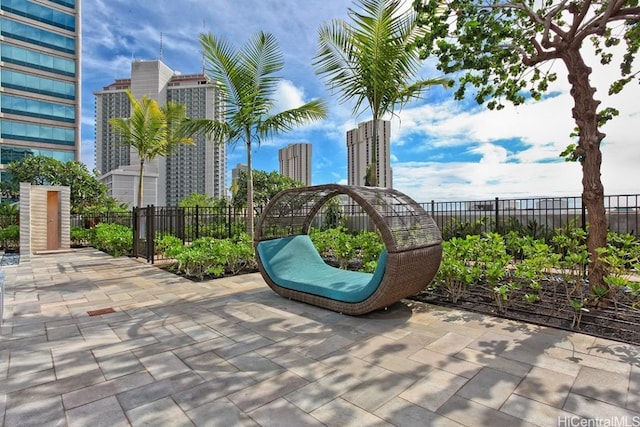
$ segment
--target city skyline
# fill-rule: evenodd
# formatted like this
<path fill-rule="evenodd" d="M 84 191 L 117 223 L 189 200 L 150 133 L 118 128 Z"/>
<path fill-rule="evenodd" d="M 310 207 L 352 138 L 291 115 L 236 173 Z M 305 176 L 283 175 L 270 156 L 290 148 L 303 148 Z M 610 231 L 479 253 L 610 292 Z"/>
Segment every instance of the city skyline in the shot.
<path fill-rule="evenodd" d="M 96 100 L 96 166 L 100 171 L 101 179 L 108 187 L 111 196 L 124 203 L 132 204 L 137 198 L 137 189 L 139 178 L 139 162 L 136 150 L 119 142 L 120 138 L 109 123 L 112 118 L 127 118 L 130 114 L 129 97 L 125 91 L 129 90 L 132 96 L 138 99 L 147 96 L 162 105 L 172 102 L 184 105 L 186 114 L 190 117 L 201 119 L 219 120 L 223 113 L 218 90 L 209 77 L 203 74 L 178 74 L 160 60 L 141 61 L 136 59 L 131 64 L 130 78 L 117 80 L 94 93 Z M 202 133 L 192 136 L 192 145 L 179 144 L 167 157 L 159 156 L 145 163 L 143 205 L 176 205 L 184 198 L 194 193 L 204 194 L 210 197 L 222 198 L 226 196 L 226 145 L 214 145 Z"/>
<path fill-rule="evenodd" d="M 313 184 L 334 182 L 347 183 L 346 131 L 372 118 L 368 110 L 357 116 L 351 114 L 351 105 L 337 103 L 338 95 L 329 91 L 315 74 L 312 65 L 317 45 L 317 32 L 319 25 L 332 18 L 346 19 L 351 1 L 325 2 L 310 0 L 308 7 L 295 9 L 285 17 L 271 0 L 249 5 L 229 1 L 217 1 L 214 8 L 202 1 L 194 1 L 191 7 L 185 9 L 169 1 L 132 3 L 117 0 L 109 2 L 97 1 L 84 5 L 84 77 L 83 158 L 92 167 L 93 120 L 86 112 L 92 113 L 94 104 L 85 95 L 118 78 L 126 76 L 126 68 L 132 58 L 151 59 L 161 57 L 171 68 L 184 72 L 202 68 L 202 55 L 198 40 L 198 33 L 211 32 L 239 46 L 258 30 L 272 32 L 278 39 L 285 57 L 285 67 L 274 112 L 299 105 L 320 96 L 331 104 L 328 119 L 266 141 L 253 152 L 254 168 L 269 171 L 278 170 L 278 150 L 292 143 L 303 142 L 313 143 Z M 471 100 L 454 102 L 452 92 L 437 88 L 427 92 L 425 101 L 410 104 L 391 118 L 391 165 L 394 177 L 394 187 L 420 201 L 547 196 L 579 195 L 582 191 L 580 164 L 563 162 L 559 155 L 566 146 L 575 141 L 569 137 L 575 125 L 571 116 L 572 102 L 564 68 L 555 63 L 560 77 L 540 102 L 528 102 L 520 107 L 507 106 L 503 111 L 490 111 Z M 638 185 L 631 179 L 640 160 L 640 148 L 635 133 L 640 107 L 636 101 L 639 86 L 631 85 L 621 94 L 611 97 L 607 96 L 608 84 L 619 74 L 615 62 L 606 68 L 588 55 L 587 62 L 594 70 L 592 85 L 599 89 L 595 96 L 604 105 L 618 108 L 621 114 L 604 127 L 602 178 L 606 194 L 638 193 Z M 244 147 L 238 145 L 228 149 L 228 167 L 246 159 Z M 427 78 L 439 75 L 428 60 L 419 75 Z"/>

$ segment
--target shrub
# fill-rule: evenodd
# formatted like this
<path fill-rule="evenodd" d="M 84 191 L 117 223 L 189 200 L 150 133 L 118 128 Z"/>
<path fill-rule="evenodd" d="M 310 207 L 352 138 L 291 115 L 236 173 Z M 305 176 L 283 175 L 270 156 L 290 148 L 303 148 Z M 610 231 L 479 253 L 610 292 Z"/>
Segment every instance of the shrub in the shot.
<path fill-rule="evenodd" d="M 442 236 L 444 240 L 449 240 L 454 237 L 461 237 L 463 238 L 469 235 L 478 235 L 487 229 L 487 223 L 490 222 L 487 217 L 482 217 L 474 222 L 468 221 L 463 222 L 454 217 L 453 217 L 442 227 Z"/>
<path fill-rule="evenodd" d="M 620 301 L 620 296 L 624 296 L 631 300 L 632 307 L 639 303 L 635 300 L 637 296 L 637 291 L 640 287 L 637 282 L 630 281 L 630 276 L 636 272 L 640 266 L 640 244 L 634 236 L 628 234 L 608 233 L 608 243 L 606 247 L 597 249 L 598 256 L 605 266 L 605 272 L 604 281 L 606 286 L 603 288 L 597 286 L 593 287 L 594 295 L 593 295 L 596 305 L 606 298 L 612 302 L 616 313 L 618 312 Z"/>
<path fill-rule="evenodd" d="M 496 233 L 486 233 L 481 236 L 477 235 L 469 235 L 464 238 L 455 237 L 443 243 L 443 259 L 438 273 L 435 280 L 435 286 L 440 286 L 454 303 L 466 294 L 469 287 L 479 284 L 483 285 L 495 301 L 500 311 L 506 310 L 506 305 L 510 299 L 510 293 L 517 288 L 516 284 L 505 281 L 507 269 L 510 258 L 506 251 L 505 243 L 502 237 Z"/>
<path fill-rule="evenodd" d="M 324 214 L 324 220 L 322 226 L 322 230 L 325 230 L 333 228 L 340 228 L 345 226 L 346 220 L 343 209 L 340 202 L 340 198 L 337 196 L 328 201 L 324 206 L 323 212 Z"/>
<path fill-rule="evenodd" d="M 380 254 L 385 247 L 379 234 L 374 232 L 362 231 L 355 235 L 350 234 L 345 227 L 341 227 L 320 231 L 311 227 L 309 235 L 319 253 L 323 258 L 336 261 L 340 268 L 347 269 L 345 268 L 360 269 L 366 272 L 371 272 L 375 271 L 378 259 Z"/>
<path fill-rule="evenodd" d="M 206 237 L 194 241 L 192 246 L 186 248 L 175 257 L 178 262 L 178 270 L 187 276 L 195 277 L 201 280 L 207 275 L 221 276 L 224 272 L 224 267 L 225 263 L 224 259 L 220 259 L 217 253 L 211 249 L 216 239 Z"/>
<path fill-rule="evenodd" d="M 197 229 L 197 237 L 196 234 L 196 226 L 193 224 L 186 225 L 184 233 L 188 240 L 204 237 L 213 237 L 218 239 L 222 239 L 230 237 L 237 238 L 247 231 L 246 221 L 235 221 L 231 223 L 230 230 L 226 220 L 223 222 L 205 224 L 207 223 L 201 223 Z"/>
<path fill-rule="evenodd" d="M 86 229 L 82 227 L 72 227 L 70 231 L 70 238 L 72 246 L 85 246 L 90 244 L 94 239 L 94 229 Z"/>
<path fill-rule="evenodd" d="M 353 244 L 357 251 L 358 257 L 362 259 L 363 269 L 366 272 L 371 272 L 375 271 L 380 253 L 385 249 L 384 243 L 382 241 L 381 237 L 378 233 L 366 231 L 362 231 L 353 237 Z"/>
<path fill-rule="evenodd" d="M 220 276 L 226 273 L 237 274 L 245 268 L 255 266 L 255 261 L 253 245 L 250 237 L 246 233 L 241 235 L 236 239 L 216 239 L 209 237 L 205 237 L 195 240 L 191 246 L 184 247 L 176 253 L 174 257 L 178 262 L 178 271 L 187 276 L 194 277 L 202 281 L 206 275 Z"/>
<path fill-rule="evenodd" d="M 182 240 L 175 236 L 169 234 L 162 236 L 158 236 L 155 243 L 157 253 L 162 254 L 166 258 L 176 258 L 176 256 L 184 250 L 184 246 Z"/>
<path fill-rule="evenodd" d="M 4 250 L 16 250 L 19 248 L 20 234 L 20 227 L 17 225 L 7 225 L 9 226 L 0 229 L 0 243 Z"/>
<path fill-rule="evenodd" d="M 239 273 L 244 269 L 255 265 L 255 255 L 251 238 L 248 234 L 244 233 L 239 236 L 239 239 L 224 239 L 219 242 L 218 250 L 225 259 L 225 270 L 231 274 L 235 275 Z"/>
<path fill-rule="evenodd" d="M 7 200 L 3 200 L 0 204 L 0 228 L 5 228 L 11 225 L 19 225 L 19 210 L 17 205 L 11 203 Z"/>
<path fill-rule="evenodd" d="M 447 296 L 455 303 L 467 293 L 469 287 L 475 284 L 479 278 L 481 273 L 480 267 L 472 262 L 473 239 L 454 237 L 447 241 L 443 242 L 443 256 L 441 264 L 432 286 L 442 289 Z"/>
<path fill-rule="evenodd" d="M 92 244 L 97 249 L 110 254 L 116 257 L 126 255 L 130 255 L 133 251 L 133 235 L 132 230 L 128 227 L 116 224 L 112 224 L 100 223 L 95 226 Z"/>

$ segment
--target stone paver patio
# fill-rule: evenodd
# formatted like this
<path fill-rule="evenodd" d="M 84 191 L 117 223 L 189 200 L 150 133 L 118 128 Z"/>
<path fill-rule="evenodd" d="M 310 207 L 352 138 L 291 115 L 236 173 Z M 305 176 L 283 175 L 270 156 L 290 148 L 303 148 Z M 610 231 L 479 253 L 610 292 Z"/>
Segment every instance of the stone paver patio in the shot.
<path fill-rule="evenodd" d="M 0 426 L 125 426 L 129 425 L 266 426 L 521 426 L 640 425 L 640 351 L 638 347 L 577 334 L 406 301 L 364 317 L 351 317 L 281 298 L 266 286 L 258 274 L 194 283 L 129 258 L 113 258 L 89 248 L 72 253 L 36 256 L 18 265 L 5 266 L 5 312 L 0 338 Z M 108 309 L 114 312 L 92 315 L 88 312 Z"/>

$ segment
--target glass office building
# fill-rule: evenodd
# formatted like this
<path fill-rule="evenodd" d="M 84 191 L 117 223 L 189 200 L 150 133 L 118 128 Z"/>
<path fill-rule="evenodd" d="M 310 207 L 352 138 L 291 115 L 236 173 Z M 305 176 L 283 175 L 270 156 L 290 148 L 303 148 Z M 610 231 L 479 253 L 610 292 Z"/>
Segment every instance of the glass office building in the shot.
<path fill-rule="evenodd" d="M 62 161 L 80 160 L 80 124 L 81 120 L 80 65 L 81 48 L 80 41 L 80 0 L 0 0 L 2 13 L 0 17 L 0 87 L 0 173 L 10 163 L 31 155 L 46 155 Z"/>

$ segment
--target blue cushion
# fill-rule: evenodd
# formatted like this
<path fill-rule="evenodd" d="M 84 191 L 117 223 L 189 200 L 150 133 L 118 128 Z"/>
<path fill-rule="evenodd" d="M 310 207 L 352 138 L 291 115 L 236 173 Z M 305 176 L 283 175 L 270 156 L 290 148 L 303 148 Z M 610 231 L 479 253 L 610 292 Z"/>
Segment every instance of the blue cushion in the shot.
<path fill-rule="evenodd" d="M 381 253 L 376 270 L 373 274 L 343 270 L 327 265 L 322 259 L 307 234 L 259 242 L 257 246 L 258 254 L 266 272 L 275 283 L 285 288 L 312 294 L 344 302 L 353 303 L 360 302 L 372 295 L 379 285 L 384 275 L 387 254 L 386 250 Z"/>

